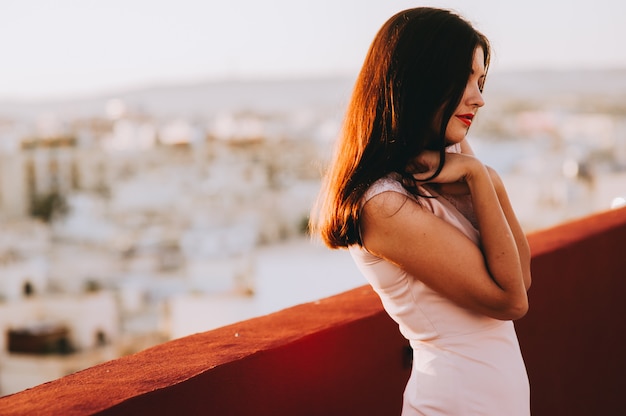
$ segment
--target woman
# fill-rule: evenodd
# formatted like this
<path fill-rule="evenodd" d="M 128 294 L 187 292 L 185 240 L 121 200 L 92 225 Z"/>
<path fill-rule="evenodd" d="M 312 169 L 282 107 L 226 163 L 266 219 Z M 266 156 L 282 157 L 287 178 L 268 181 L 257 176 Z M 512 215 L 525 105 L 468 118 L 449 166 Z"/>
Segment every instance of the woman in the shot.
<path fill-rule="evenodd" d="M 398 13 L 385 23 L 373 41 L 355 86 L 333 159 L 311 221 L 311 228 L 330 248 L 348 248 L 360 270 L 379 295 L 387 312 L 398 324 L 414 351 L 412 372 L 404 393 L 403 415 L 529 415 L 529 385 L 512 320 L 523 317 L 528 307 L 526 292 L 530 284 L 530 255 L 525 236 L 514 214 L 499 175 L 475 158 L 465 137 L 478 109 L 484 105 L 482 93 L 490 57 L 489 41 L 462 18 L 449 11 L 431 8 L 415 8 Z"/>

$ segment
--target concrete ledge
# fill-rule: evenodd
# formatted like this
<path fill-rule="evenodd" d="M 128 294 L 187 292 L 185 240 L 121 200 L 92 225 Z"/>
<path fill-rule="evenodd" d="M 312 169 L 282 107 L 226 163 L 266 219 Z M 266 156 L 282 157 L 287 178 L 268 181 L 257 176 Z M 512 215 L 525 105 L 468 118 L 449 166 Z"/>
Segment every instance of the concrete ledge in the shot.
<path fill-rule="evenodd" d="M 623 349 L 626 343 L 626 240 L 626 207 L 597 214 L 528 235 L 532 253 L 532 265 L 533 283 L 529 293 L 530 308 L 528 314 L 516 323 L 518 336 L 527 367 L 531 384 L 531 408 L 533 416 L 544 415 L 605 415 L 626 414 L 623 389 L 623 376 L 626 372 L 626 356 Z"/>
<path fill-rule="evenodd" d="M 534 261 L 541 256 L 554 252 L 557 250 L 562 251 L 571 246 L 583 242 L 589 243 L 589 240 L 600 241 L 608 241 L 612 239 L 611 235 L 623 235 L 626 224 L 626 207 L 624 208 L 610 210 L 563 223 L 543 230 L 536 231 L 527 235 L 528 240 L 531 247 L 532 256 Z"/>
<path fill-rule="evenodd" d="M 388 411 L 390 400 L 399 409 L 403 387 L 409 372 L 404 359 L 406 342 L 400 335 L 395 324 L 384 312 L 378 297 L 366 286 L 316 302 L 300 305 L 276 313 L 165 343 L 136 354 L 111 361 L 25 391 L 0 399 L 0 415 L 42 414 L 74 415 L 95 414 L 249 414 L 264 415 L 349 414 L 380 410 L 380 414 Z"/>

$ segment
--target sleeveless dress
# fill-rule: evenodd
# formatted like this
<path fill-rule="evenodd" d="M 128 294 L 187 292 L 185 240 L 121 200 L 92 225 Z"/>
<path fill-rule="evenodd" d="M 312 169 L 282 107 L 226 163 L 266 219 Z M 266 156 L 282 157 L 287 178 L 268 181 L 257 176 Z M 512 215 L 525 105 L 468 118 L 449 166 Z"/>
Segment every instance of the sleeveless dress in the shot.
<path fill-rule="evenodd" d="M 525 367 L 512 321 L 496 320 L 461 307 L 427 287 L 419 280 L 393 264 L 370 253 L 363 247 L 352 245 L 349 250 L 357 266 L 379 296 L 386 311 L 398 324 L 401 332 L 409 341 L 413 351 L 412 371 L 404 393 L 402 415 L 458 415 L 521 416 L 530 414 L 529 385 Z M 435 215 L 456 227 L 475 243 L 479 245 L 479 232 L 473 224 L 471 200 L 462 200 L 437 194 L 433 189 L 420 187 L 420 194 L 435 196 L 435 198 L 415 197 L 403 188 L 397 175 L 392 174 L 375 182 L 364 195 L 362 203 L 383 192 L 398 192 L 416 200 Z"/>

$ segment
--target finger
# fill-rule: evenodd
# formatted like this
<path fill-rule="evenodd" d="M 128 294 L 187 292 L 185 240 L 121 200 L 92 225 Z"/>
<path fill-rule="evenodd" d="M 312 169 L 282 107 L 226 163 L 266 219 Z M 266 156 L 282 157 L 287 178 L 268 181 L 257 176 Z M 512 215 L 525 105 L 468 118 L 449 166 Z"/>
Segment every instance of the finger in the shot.
<path fill-rule="evenodd" d="M 412 174 L 424 174 L 432 170 L 432 169 L 427 166 L 415 163 L 414 163 L 407 166 L 407 172 L 408 172 Z"/>
<path fill-rule="evenodd" d="M 428 169 L 430 170 L 428 170 L 424 172 L 413 173 L 412 175 L 415 180 L 421 182 L 427 182 L 427 181 L 432 179 L 432 175 L 434 174 L 434 170 Z"/>

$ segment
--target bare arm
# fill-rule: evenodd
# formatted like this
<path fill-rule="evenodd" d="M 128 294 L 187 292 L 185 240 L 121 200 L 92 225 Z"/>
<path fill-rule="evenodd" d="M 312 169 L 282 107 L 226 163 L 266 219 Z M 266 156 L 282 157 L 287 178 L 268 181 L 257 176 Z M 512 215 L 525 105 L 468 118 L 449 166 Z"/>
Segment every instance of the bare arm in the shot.
<path fill-rule="evenodd" d="M 495 188 L 499 201 L 515 240 L 522 268 L 524 284 L 527 291 L 531 285 L 531 271 L 530 267 L 531 261 L 531 257 L 530 248 L 525 234 L 515 214 L 503 183 L 496 171 L 488 167 L 489 172 Z"/>
<path fill-rule="evenodd" d="M 517 319 L 526 313 L 528 306 L 521 262 L 515 239 L 499 202 L 497 193 L 487 168 L 474 157 L 462 155 L 450 155 L 437 180 L 446 183 L 465 180 L 471 193 L 480 230 L 482 247 L 478 247 L 457 229 L 434 215 L 415 202 L 398 193 L 386 192 L 371 199 L 363 208 L 362 225 L 363 241 L 368 250 L 396 264 L 444 296 L 465 307 L 498 319 Z"/>
<path fill-rule="evenodd" d="M 499 201 L 512 232 L 517 246 L 524 277 L 524 283 L 527 291 L 531 284 L 530 261 L 530 249 L 524 232 L 514 212 L 504 185 L 496 171 L 488 167 L 489 172 L 495 187 Z M 476 156 L 467 138 L 460 143 L 461 151 L 464 154 Z"/>

